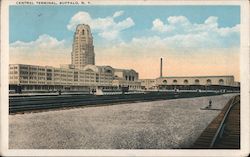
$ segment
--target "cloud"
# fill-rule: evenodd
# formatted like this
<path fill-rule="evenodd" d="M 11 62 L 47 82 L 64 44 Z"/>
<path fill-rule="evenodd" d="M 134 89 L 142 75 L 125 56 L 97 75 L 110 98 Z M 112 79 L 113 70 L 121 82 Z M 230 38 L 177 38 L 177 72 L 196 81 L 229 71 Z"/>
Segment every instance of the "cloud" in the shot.
<path fill-rule="evenodd" d="M 134 22 L 132 18 L 128 17 L 126 19 L 116 22 L 115 19 L 116 18 L 123 15 L 124 11 L 119 11 L 115 12 L 112 16 L 108 16 L 103 18 L 92 18 L 89 13 L 85 12 L 82 11 L 75 14 L 71 19 L 67 27 L 69 30 L 74 31 L 77 25 L 80 24 L 87 24 L 91 26 L 92 31 L 97 32 L 99 36 L 105 39 L 109 40 L 113 40 L 119 37 L 120 32 L 133 26 L 134 26 Z"/>
<path fill-rule="evenodd" d="M 40 35 L 35 41 L 25 42 L 21 41 L 17 41 L 13 43 L 10 44 L 11 48 L 19 48 L 29 50 L 36 48 L 34 49 L 53 49 L 57 47 L 63 47 L 64 43 L 65 45 L 65 40 L 62 40 L 60 41 L 55 38 L 50 36 L 46 34 L 42 34 L 44 35 Z"/>
<path fill-rule="evenodd" d="M 18 41 L 15 42 L 10 44 L 10 61 L 13 65 L 15 63 L 32 64 L 37 65 L 35 64 L 44 65 L 58 66 L 61 64 L 65 64 L 69 62 L 70 58 L 71 47 L 69 43 L 65 40 L 59 40 L 53 37 L 46 34 L 44 34 L 39 36 L 36 40 L 28 42 Z"/>
<path fill-rule="evenodd" d="M 152 22 L 153 24 L 152 30 L 160 32 L 174 32 L 183 33 L 183 31 L 188 31 L 185 29 L 191 27 L 191 25 L 187 18 L 183 16 L 171 16 L 167 18 L 167 22 L 170 24 L 166 24 L 164 25 L 163 21 L 162 21 L 159 19 L 158 18 L 156 19 Z"/>
<path fill-rule="evenodd" d="M 157 18 L 152 23 L 152 30 L 162 37 L 160 42 L 164 42 L 168 46 L 176 48 L 176 47 L 187 48 L 204 48 L 235 47 L 239 46 L 240 42 L 240 26 L 239 24 L 232 27 L 219 27 L 218 21 L 218 17 L 212 16 L 208 17 L 203 23 L 199 24 L 195 23 L 191 23 L 185 16 L 171 16 L 167 18 L 166 23 Z"/>
<path fill-rule="evenodd" d="M 153 25 L 152 30 L 162 32 L 167 32 L 168 30 L 167 31 L 168 27 L 165 27 L 163 22 L 159 19 L 155 19 L 153 22 Z"/>
<path fill-rule="evenodd" d="M 116 67 L 124 68 L 129 67 L 139 71 L 140 75 L 140 78 L 154 78 L 159 76 L 159 58 L 163 57 L 166 62 L 164 68 L 164 74 L 168 76 L 180 76 L 184 75 L 188 76 L 193 75 L 234 75 L 238 81 L 239 79 L 239 56 L 240 48 L 239 50 L 240 34 L 240 25 L 236 25 L 231 27 L 220 27 L 218 23 L 218 18 L 213 16 L 209 17 L 201 23 L 192 23 L 184 16 L 173 16 L 167 18 L 167 21 L 165 22 L 158 18 L 152 21 L 152 27 L 148 34 L 146 31 L 142 36 L 133 37 L 130 41 L 125 41 L 104 47 L 100 46 L 96 46 L 97 60 L 97 64 L 109 65 Z"/>
<path fill-rule="evenodd" d="M 124 11 L 118 11 L 114 13 L 113 15 L 114 19 L 116 17 L 118 17 L 124 14 Z"/>

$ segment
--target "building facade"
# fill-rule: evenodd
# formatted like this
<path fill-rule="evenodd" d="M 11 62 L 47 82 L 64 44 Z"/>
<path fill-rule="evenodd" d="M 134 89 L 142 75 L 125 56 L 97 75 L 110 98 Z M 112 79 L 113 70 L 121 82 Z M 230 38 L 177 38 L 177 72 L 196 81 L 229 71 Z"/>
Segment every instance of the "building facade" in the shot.
<path fill-rule="evenodd" d="M 56 91 L 60 90 L 65 91 L 89 91 L 96 88 L 111 89 L 119 89 L 123 87 L 127 87 L 131 90 L 137 90 L 141 88 L 140 83 L 138 79 L 138 73 L 133 70 L 119 69 L 118 71 L 122 71 L 123 75 L 119 76 L 115 75 L 117 70 L 109 66 L 104 66 L 86 65 L 85 67 L 77 69 L 78 68 L 68 68 L 64 66 L 59 68 L 48 66 L 25 65 L 23 64 L 10 64 L 9 67 L 9 87 L 12 92 L 16 92 L 17 86 L 21 86 L 22 91 L 42 92 L 40 91 Z"/>
<path fill-rule="evenodd" d="M 147 90 L 153 90 L 158 88 L 156 83 L 156 79 L 140 79 L 142 89 Z"/>
<path fill-rule="evenodd" d="M 94 88 L 111 89 L 119 89 L 123 87 L 126 87 L 131 90 L 137 90 L 141 88 L 140 86 L 139 75 L 137 72 L 131 69 L 116 69 L 109 66 L 95 66 L 95 55 L 94 50 L 93 39 L 89 25 L 81 24 L 76 27 L 72 47 L 71 60 L 71 64 L 64 64 L 59 67 L 45 66 L 30 65 L 20 64 L 13 64 L 9 65 L 9 83 L 10 91 L 17 92 L 18 88 L 28 92 L 31 91 L 33 92 L 38 91 L 56 91 L 60 90 L 67 91 L 89 91 Z"/>
<path fill-rule="evenodd" d="M 95 65 L 95 55 L 94 50 L 93 39 L 91 31 L 89 26 L 84 24 L 81 24 L 76 27 L 76 32 L 75 30 L 74 37 L 72 47 L 71 60 L 71 64 L 75 66 L 75 68 L 81 68 L 88 64 L 93 65 Z"/>
<path fill-rule="evenodd" d="M 131 89 L 140 90 L 141 88 L 141 82 L 137 79 L 139 79 L 139 74 L 135 71 L 132 69 L 127 70 L 129 69 L 124 70 L 126 69 L 114 69 L 114 79 L 112 83 L 114 87 L 115 86 L 120 88 L 123 87 L 129 87 L 129 89 Z"/>
<path fill-rule="evenodd" d="M 159 85 L 218 85 L 233 86 L 235 85 L 234 76 L 191 76 L 189 77 L 160 77 L 156 79 L 156 84 Z"/>
<path fill-rule="evenodd" d="M 227 76 L 197 76 L 177 77 L 161 77 L 154 79 L 140 79 L 142 88 L 150 90 L 151 89 L 176 89 L 174 88 L 181 89 L 197 89 L 197 88 L 201 89 L 205 88 L 214 87 L 216 86 L 221 88 L 222 87 L 238 87 L 240 86 L 239 82 L 235 82 L 234 77 L 234 76 L 229 75 Z"/>

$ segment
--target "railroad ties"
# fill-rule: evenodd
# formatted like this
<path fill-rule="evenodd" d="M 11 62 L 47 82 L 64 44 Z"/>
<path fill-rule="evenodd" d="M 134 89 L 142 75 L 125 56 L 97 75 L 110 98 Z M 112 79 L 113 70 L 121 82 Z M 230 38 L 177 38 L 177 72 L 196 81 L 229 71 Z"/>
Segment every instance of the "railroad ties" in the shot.
<path fill-rule="evenodd" d="M 107 95 L 103 95 L 99 96 L 91 95 L 69 95 L 47 96 L 43 96 L 21 97 L 10 97 L 9 102 L 9 113 L 12 114 L 17 113 L 32 112 L 36 112 L 48 110 L 61 109 L 65 109 L 78 107 L 89 106 L 98 106 L 118 104 L 126 103 L 139 102 L 149 101 L 162 100 L 172 99 L 185 98 L 189 98 L 206 96 L 218 95 L 222 93 L 206 93 L 196 92 L 192 93 L 188 92 L 175 93 L 157 92 L 152 92 L 148 93 L 129 94 Z"/>
<path fill-rule="evenodd" d="M 194 149 L 210 149 L 208 148 L 217 149 L 240 149 L 240 97 L 241 96 L 237 95 L 230 100 L 222 110 L 220 114 L 214 119 L 202 133 L 198 139 L 196 141 L 191 148 Z"/>

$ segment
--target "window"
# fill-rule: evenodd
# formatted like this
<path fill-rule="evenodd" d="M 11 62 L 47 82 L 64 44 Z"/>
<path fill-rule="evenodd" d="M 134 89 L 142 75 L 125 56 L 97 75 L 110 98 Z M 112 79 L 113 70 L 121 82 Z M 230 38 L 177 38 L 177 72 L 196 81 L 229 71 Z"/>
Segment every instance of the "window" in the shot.
<path fill-rule="evenodd" d="M 173 80 L 173 83 L 176 84 L 177 84 L 177 80 Z"/>
<path fill-rule="evenodd" d="M 209 78 L 207 81 L 207 85 L 211 85 L 212 83 L 212 82 Z"/>
<path fill-rule="evenodd" d="M 188 80 L 184 80 L 184 84 L 188 84 Z"/>
<path fill-rule="evenodd" d="M 84 35 L 84 30 L 82 30 L 82 35 Z"/>
<path fill-rule="evenodd" d="M 224 80 L 222 79 L 219 80 L 219 85 L 224 85 Z"/>
<path fill-rule="evenodd" d="M 163 80 L 163 83 L 166 84 L 167 84 L 167 80 Z"/>
<path fill-rule="evenodd" d="M 195 81 L 196 86 L 197 85 L 198 85 L 200 81 L 197 79 Z"/>
<path fill-rule="evenodd" d="M 106 70 L 107 73 L 112 73 L 112 71 L 110 70 Z"/>
<path fill-rule="evenodd" d="M 22 67 L 21 65 L 20 69 L 23 70 L 28 70 L 28 67 Z"/>

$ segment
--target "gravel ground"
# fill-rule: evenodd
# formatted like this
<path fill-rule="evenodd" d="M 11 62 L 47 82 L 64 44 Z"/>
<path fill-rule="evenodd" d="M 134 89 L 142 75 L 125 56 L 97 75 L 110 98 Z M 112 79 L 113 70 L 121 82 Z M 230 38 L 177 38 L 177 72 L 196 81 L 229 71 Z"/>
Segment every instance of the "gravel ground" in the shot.
<path fill-rule="evenodd" d="M 219 111 L 213 110 L 200 110 L 200 108 L 208 105 L 209 98 L 213 101 L 213 108 L 222 109 L 232 96 L 232 94 L 225 95 L 206 97 L 170 100 L 125 104 L 97 107 L 87 107 L 64 110 L 52 111 L 36 113 L 31 113 L 12 115 L 9 116 L 9 148 L 12 149 L 151 149 L 186 148 L 190 146 L 212 120 L 218 115 Z"/>

